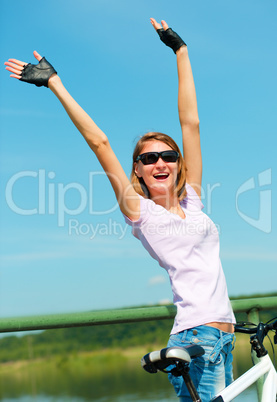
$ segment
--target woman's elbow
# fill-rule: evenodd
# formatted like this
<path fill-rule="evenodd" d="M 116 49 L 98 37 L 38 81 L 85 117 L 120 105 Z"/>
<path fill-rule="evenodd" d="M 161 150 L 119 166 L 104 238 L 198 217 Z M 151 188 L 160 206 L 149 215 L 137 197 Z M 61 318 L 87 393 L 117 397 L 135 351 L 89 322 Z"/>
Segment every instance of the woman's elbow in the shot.
<path fill-rule="evenodd" d="M 181 123 L 182 130 L 186 130 L 192 131 L 198 133 L 199 133 L 200 129 L 200 122 L 198 117 L 194 117 L 194 118 L 187 119 L 184 121 L 179 122 Z"/>
<path fill-rule="evenodd" d="M 92 136 L 88 136 L 86 139 L 87 142 L 91 149 L 95 152 L 98 152 L 96 151 L 104 146 L 106 146 L 109 144 L 108 137 L 103 133 L 100 134 L 102 135 Z"/>

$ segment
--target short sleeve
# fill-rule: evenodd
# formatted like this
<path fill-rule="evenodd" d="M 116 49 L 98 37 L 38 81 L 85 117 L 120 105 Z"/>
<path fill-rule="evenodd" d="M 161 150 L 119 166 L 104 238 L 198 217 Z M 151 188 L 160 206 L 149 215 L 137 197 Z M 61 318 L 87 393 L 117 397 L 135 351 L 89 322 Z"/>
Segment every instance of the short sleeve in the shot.
<path fill-rule="evenodd" d="M 156 204 L 153 200 L 145 198 L 139 195 L 140 201 L 140 216 L 138 220 L 134 221 L 133 221 L 123 214 L 123 215 L 125 219 L 126 223 L 132 227 L 132 232 L 135 237 L 139 238 L 140 232 L 142 227 L 150 221 L 155 223 L 159 217 L 159 216 L 164 214 L 165 213 L 165 209 L 159 205 Z"/>
<path fill-rule="evenodd" d="M 147 215 L 148 215 L 150 209 L 148 204 L 151 203 L 153 203 L 153 201 L 149 199 L 147 199 L 138 194 L 140 201 L 140 216 L 138 220 L 134 221 L 129 218 L 124 214 L 123 215 L 125 220 L 127 224 L 133 227 L 135 226 L 139 226 L 143 221 L 147 219 Z"/>
<path fill-rule="evenodd" d="M 189 210 L 194 211 L 198 210 L 202 210 L 204 207 L 203 203 L 202 203 L 200 198 L 193 188 L 187 182 L 186 184 L 186 188 L 187 196 L 180 202 L 181 206 Z"/>

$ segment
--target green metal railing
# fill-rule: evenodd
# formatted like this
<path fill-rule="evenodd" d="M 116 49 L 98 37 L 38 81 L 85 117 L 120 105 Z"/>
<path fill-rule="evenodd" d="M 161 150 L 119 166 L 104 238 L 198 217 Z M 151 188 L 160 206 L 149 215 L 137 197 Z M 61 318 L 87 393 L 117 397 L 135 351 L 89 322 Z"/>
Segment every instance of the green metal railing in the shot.
<path fill-rule="evenodd" d="M 37 330 L 87 326 L 135 322 L 174 318 L 176 311 L 175 306 L 164 306 L 150 307 L 108 310 L 74 313 L 32 316 L 26 317 L 0 318 L 0 332 L 11 332 Z M 259 318 L 258 312 L 262 310 L 268 310 L 277 308 L 277 297 L 267 297 L 263 298 L 255 298 L 235 300 L 231 301 L 231 303 L 235 313 L 242 312 L 247 312 L 249 321 L 257 323 Z"/>
<path fill-rule="evenodd" d="M 97 311 L 48 315 L 44 315 L 27 317 L 0 318 L 0 333 L 36 330 L 41 330 L 74 327 L 101 325 L 136 322 L 164 319 L 173 319 L 176 313 L 175 306 L 170 305 L 166 306 L 148 307 Z M 235 313 L 246 312 L 248 316 L 248 320 L 256 324 L 259 322 L 259 312 L 263 310 L 270 310 L 277 309 L 277 296 L 272 297 L 267 297 L 243 299 L 235 300 L 231 301 L 232 306 Z M 257 390 L 259 401 L 261 400 L 261 396 L 263 384 L 262 378 L 257 383 Z M 252 357 L 255 362 L 255 356 L 252 356 Z"/>

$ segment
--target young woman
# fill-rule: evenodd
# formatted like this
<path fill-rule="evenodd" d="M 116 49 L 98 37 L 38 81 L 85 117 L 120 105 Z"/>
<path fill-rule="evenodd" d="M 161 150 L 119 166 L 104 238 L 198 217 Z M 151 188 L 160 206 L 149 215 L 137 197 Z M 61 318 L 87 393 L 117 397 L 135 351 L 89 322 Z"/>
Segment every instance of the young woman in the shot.
<path fill-rule="evenodd" d="M 67 92 L 54 68 L 35 51 L 34 56 L 39 62 L 36 66 L 12 58 L 5 63 L 12 77 L 40 86 L 47 86 L 59 99 L 72 121 L 84 137 L 100 162 L 110 181 L 125 219 L 132 227 L 133 233 L 149 252 L 168 273 L 172 287 L 174 304 L 178 307 L 168 346 L 178 346 L 197 343 L 205 348 L 205 356 L 194 360 L 190 370 L 192 378 L 203 401 L 208 401 L 218 392 L 232 381 L 232 372 L 233 324 L 235 320 L 227 293 L 226 284 L 219 257 L 219 240 L 215 225 L 202 211 L 201 190 L 202 165 L 197 105 L 195 89 L 187 47 L 183 40 L 162 21 L 161 25 L 151 18 L 151 22 L 163 42 L 172 49 L 176 55 L 178 72 L 178 108 L 183 140 L 183 157 L 175 141 L 165 134 L 152 132 L 145 134 L 138 142 L 133 153 L 133 167 L 130 181 L 124 172 L 109 143 L 108 138 Z M 191 400 L 181 377 L 176 378 L 169 375 L 177 394 L 182 401 Z"/>

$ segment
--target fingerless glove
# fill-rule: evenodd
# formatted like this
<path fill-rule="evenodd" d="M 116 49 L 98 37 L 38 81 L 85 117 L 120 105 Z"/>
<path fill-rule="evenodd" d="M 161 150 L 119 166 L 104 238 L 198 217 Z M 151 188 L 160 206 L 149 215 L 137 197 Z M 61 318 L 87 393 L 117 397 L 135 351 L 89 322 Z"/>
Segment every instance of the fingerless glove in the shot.
<path fill-rule="evenodd" d="M 185 45 L 186 47 L 186 43 L 182 40 L 180 36 L 170 28 L 169 28 L 165 30 L 162 28 L 161 28 L 157 30 L 157 32 L 161 40 L 169 47 L 173 49 L 174 53 L 182 46 Z"/>
<path fill-rule="evenodd" d="M 53 66 L 43 57 L 37 65 L 32 64 L 30 63 L 24 66 L 23 70 L 22 71 L 20 80 L 29 83 L 34 84 L 39 87 L 42 86 L 48 87 L 48 81 L 52 74 L 57 73 Z"/>

